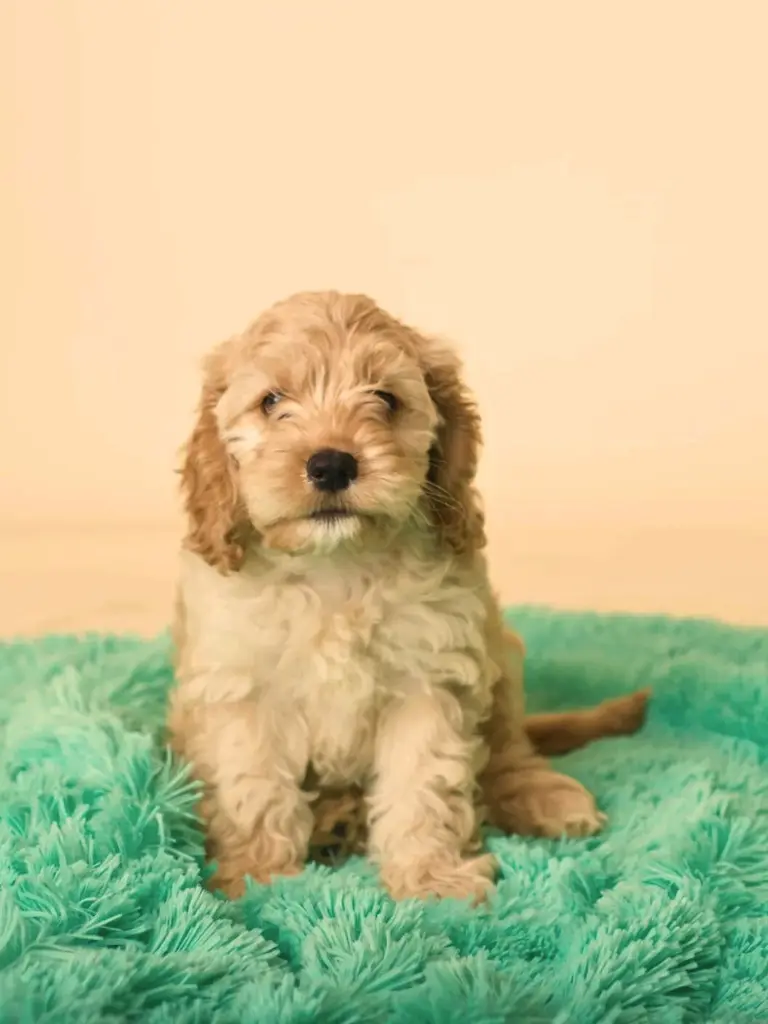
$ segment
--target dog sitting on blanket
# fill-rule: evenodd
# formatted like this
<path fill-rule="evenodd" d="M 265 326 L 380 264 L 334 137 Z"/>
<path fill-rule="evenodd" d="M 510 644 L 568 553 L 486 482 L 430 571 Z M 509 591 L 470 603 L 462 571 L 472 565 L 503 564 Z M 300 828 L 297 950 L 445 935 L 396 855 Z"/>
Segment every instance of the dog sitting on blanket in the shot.
<path fill-rule="evenodd" d="M 215 349 L 207 361 L 197 421 L 188 444 L 181 476 L 189 525 L 181 557 L 175 628 L 177 682 L 168 716 L 172 744 L 204 785 L 201 805 L 209 855 L 217 863 L 212 885 L 235 898 L 249 876 L 260 882 L 300 871 L 312 847 L 365 845 L 394 898 L 441 896 L 482 898 L 492 884 L 496 862 L 479 848 L 481 822 L 523 835 L 586 836 L 599 830 L 605 819 L 582 784 L 554 770 L 543 755 L 571 749 L 601 735 L 635 730 L 642 719 L 645 694 L 570 716 L 524 718 L 521 645 L 505 627 L 486 572 L 483 519 L 474 486 L 480 439 L 480 419 L 452 349 L 394 319 L 366 296 L 329 293 L 300 293 L 271 307 L 243 333 Z"/>

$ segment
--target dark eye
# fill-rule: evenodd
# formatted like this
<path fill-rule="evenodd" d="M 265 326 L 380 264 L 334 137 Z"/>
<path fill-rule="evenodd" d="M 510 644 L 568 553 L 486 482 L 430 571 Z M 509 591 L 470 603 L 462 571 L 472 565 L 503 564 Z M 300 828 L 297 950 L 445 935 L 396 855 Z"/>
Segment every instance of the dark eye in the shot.
<path fill-rule="evenodd" d="M 265 414 L 269 414 L 280 401 L 282 397 L 278 392 L 270 392 L 261 400 L 261 409 Z"/>
<path fill-rule="evenodd" d="M 386 404 L 391 412 L 395 412 L 399 408 L 400 404 L 398 398 L 390 392 L 382 390 L 377 390 L 373 392 L 376 397 Z"/>

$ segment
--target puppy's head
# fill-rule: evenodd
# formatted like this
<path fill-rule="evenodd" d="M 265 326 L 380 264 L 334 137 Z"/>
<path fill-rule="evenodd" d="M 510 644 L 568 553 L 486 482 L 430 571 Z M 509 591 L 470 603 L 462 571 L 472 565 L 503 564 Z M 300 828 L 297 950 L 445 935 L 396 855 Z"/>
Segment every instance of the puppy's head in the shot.
<path fill-rule="evenodd" d="M 305 292 L 279 303 L 260 317 L 246 333 L 221 345 L 207 360 L 198 418 L 186 450 L 182 479 L 189 522 L 186 545 L 224 572 L 238 568 L 247 544 L 258 543 L 285 551 L 330 550 L 342 544 L 363 543 L 372 532 L 408 526 L 432 531 L 440 543 L 459 553 L 482 544 L 482 521 L 472 490 L 479 444 L 479 419 L 473 402 L 461 381 L 459 363 L 453 353 L 396 321 L 365 296 Z"/>

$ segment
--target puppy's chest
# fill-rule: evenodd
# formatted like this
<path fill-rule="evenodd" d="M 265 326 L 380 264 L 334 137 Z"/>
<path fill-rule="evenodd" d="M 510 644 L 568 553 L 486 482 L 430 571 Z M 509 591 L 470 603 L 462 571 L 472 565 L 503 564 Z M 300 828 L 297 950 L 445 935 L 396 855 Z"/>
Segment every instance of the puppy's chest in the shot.
<path fill-rule="evenodd" d="M 389 572 L 378 570 L 322 575 L 281 582 L 265 589 L 253 610 L 254 621 L 262 624 L 254 633 L 254 657 L 261 668 L 269 667 L 268 681 L 305 721 L 312 763 L 324 782 L 348 781 L 364 777 L 371 765 L 377 718 L 387 701 L 396 695 L 405 696 L 444 685 L 482 687 L 484 680 L 484 607 L 482 601 L 458 579 L 451 580 L 443 573 L 412 575 L 400 569 Z M 262 626 L 271 622 L 271 635 Z"/>
<path fill-rule="evenodd" d="M 480 657 L 484 643 L 485 608 L 480 598 L 458 580 L 430 580 L 401 572 L 390 575 L 362 572 L 352 575 L 323 575 L 278 583 L 266 588 L 252 607 L 254 655 L 260 665 L 269 664 L 281 686 L 295 693 L 322 690 L 328 699 L 339 687 L 346 693 L 371 686 L 386 693 L 408 691 L 408 678 L 424 682 L 472 683 L 470 665 Z"/>

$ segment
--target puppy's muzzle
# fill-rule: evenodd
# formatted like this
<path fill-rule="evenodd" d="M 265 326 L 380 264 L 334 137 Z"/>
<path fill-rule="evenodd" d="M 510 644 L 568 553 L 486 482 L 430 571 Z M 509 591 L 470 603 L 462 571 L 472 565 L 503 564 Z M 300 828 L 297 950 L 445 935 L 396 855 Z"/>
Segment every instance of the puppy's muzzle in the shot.
<path fill-rule="evenodd" d="M 313 454 L 306 463 L 306 470 L 307 476 L 314 488 L 321 492 L 334 493 L 346 490 L 357 477 L 358 473 L 358 463 L 354 456 L 350 453 L 334 449 L 322 449 Z"/>

